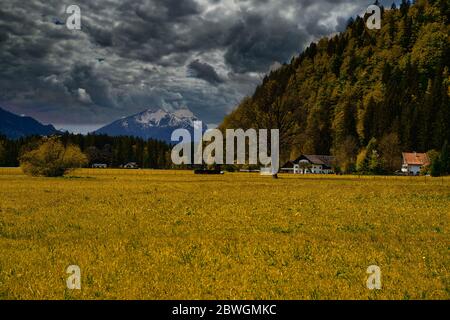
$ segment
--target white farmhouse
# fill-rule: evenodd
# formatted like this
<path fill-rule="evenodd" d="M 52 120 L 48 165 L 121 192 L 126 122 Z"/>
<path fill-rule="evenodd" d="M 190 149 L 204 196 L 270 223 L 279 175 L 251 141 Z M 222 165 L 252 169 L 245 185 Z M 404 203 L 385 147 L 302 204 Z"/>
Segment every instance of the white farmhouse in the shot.
<path fill-rule="evenodd" d="M 137 163 L 135 162 L 130 162 L 124 165 L 123 166 L 124 169 L 139 169 L 139 167 Z"/>
<path fill-rule="evenodd" d="M 98 163 L 94 163 L 92 166 L 92 168 L 97 168 L 106 169 L 108 167 L 107 164 Z"/>
<path fill-rule="evenodd" d="M 334 173 L 333 166 L 335 159 L 333 156 L 323 155 L 303 155 L 296 159 L 297 160 L 287 162 L 282 168 L 281 171 L 284 172 L 298 174 L 330 174 Z"/>

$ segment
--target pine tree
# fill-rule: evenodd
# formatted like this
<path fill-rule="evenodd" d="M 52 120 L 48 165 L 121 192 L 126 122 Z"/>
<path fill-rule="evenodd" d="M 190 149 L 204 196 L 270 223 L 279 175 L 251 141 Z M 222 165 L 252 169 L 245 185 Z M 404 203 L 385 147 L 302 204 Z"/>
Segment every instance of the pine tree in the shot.
<path fill-rule="evenodd" d="M 441 176 L 442 168 L 441 164 L 440 157 L 438 157 L 432 162 L 430 172 L 432 177 L 437 177 Z"/>
<path fill-rule="evenodd" d="M 357 163 L 357 171 L 363 174 L 376 174 L 380 173 L 381 169 L 381 162 L 378 151 L 377 152 L 378 143 L 376 139 L 372 138 L 369 142 L 366 148 L 364 148 L 358 156 Z"/>
<path fill-rule="evenodd" d="M 409 10 L 410 6 L 411 5 L 409 0 L 402 0 L 400 7 L 400 11 L 402 16 L 406 16 Z"/>
<path fill-rule="evenodd" d="M 365 109 L 364 115 L 363 118 L 363 124 L 364 142 L 367 144 L 370 138 L 375 136 L 375 128 L 374 121 L 376 118 L 376 104 L 373 98 L 374 97 L 371 97 Z"/>
<path fill-rule="evenodd" d="M 440 154 L 439 160 L 441 168 L 441 173 L 442 175 L 446 175 L 450 174 L 450 152 L 449 148 L 448 141 L 445 141 Z"/>

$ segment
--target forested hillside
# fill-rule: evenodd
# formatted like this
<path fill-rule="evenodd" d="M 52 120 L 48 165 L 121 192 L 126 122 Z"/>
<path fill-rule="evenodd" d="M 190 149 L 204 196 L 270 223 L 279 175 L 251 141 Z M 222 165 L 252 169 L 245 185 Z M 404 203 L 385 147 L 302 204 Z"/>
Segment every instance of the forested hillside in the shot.
<path fill-rule="evenodd" d="M 312 154 L 334 154 L 343 170 L 348 171 L 355 167 L 358 155 L 363 158 L 365 150 L 370 149 L 388 171 L 397 168 L 402 151 L 419 151 L 440 150 L 446 140 L 450 140 L 450 77 L 449 70 L 450 48 L 449 41 L 450 2 L 446 0 L 420 0 L 411 5 L 404 0 L 400 7 L 382 8 L 382 30 L 368 30 L 364 18 L 358 17 L 349 21 L 346 31 L 331 38 L 325 38 L 309 46 L 302 54 L 269 75 L 265 78 L 252 97 L 247 98 L 223 121 L 222 128 L 279 128 L 283 160 L 295 157 L 301 153 Z"/>

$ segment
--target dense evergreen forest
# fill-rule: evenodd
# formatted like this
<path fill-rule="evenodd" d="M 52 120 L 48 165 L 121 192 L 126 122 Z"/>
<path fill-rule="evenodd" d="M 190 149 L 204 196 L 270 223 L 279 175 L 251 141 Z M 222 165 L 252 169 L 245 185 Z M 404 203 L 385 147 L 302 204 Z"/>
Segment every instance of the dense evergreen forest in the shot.
<path fill-rule="evenodd" d="M 83 135 L 63 134 L 60 139 L 64 145 L 72 144 L 80 147 L 81 151 L 86 154 L 90 165 L 97 163 L 104 163 L 111 167 L 119 167 L 129 162 L 136 162 L 142 168 L 149 168 L 160 169 L 171 168 L 172 164 L 170 157 L 170 153 L 171 149 L 169 145 L 163 142 L 155 140 L 151 140 L 146 141 L 142 139 L 133 137 L 111 137 L 104 135 Z M 35 136 L 14 140 L 10 140 L 0 136 L 0 167 L 12 167 L 19 166 L 19 156 L 24 152 L 35 148 L 42 138 Z"/>
<path fill-rule="evenodd" d="M 353 171 L 359 166 L 371 164 L 374 173 L 377 169 L 389 171 L 399 169 L 402 151 L 426 152 L 433 149 L 440 151 L 446 140 L 450 141 L 450 76 L 449 72 L 450 48 L 450 2 L 446 0 L 418 0 L 412 4 L 404 0 L 399 7 L 382 8 L 382 30 L 368 30 L 365 20 L 369 17 L 351 19 L 345 32 L 313 43 L 299 56 L 264 78 L 263 82 L 251 97 L 244 99 L 234 112 L 226 117 L 220 128 L 280 128 L 280 143 L 283 160 L 294 159 L 300 154 L 335 154 L 339 167 L 344 171 Z"/>

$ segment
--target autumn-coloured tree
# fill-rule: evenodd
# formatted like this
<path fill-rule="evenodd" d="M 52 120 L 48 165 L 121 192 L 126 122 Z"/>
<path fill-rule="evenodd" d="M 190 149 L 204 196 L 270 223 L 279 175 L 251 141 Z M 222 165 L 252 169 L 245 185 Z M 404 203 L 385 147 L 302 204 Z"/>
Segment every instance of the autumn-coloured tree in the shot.
<path fill-rule="evenodd" d="M 336 163 L 335 162 L 336 169 L 343 173 L 353 173 L 356 169 L 356 159 L 358 151 L 358 143 L 357 139 L 352 136 L 347 136 L 345 140 L 339 145 L 332 149 L 332 154 L 334 155 Z"/>
<path fill-rule="evenodd" d="M 24 173 L 34 176 L 57 177 L 62 176 L 74 169 L 84 166 L 88 163 L 87 157 L 80 151 L 79 147 L 73 145 L 69 145 L 65 147 L 57 137 L 53 137 L 43 139 L 42 143 L 36 148 L 21 155 L 20 162 L 21 167 Z"/>

